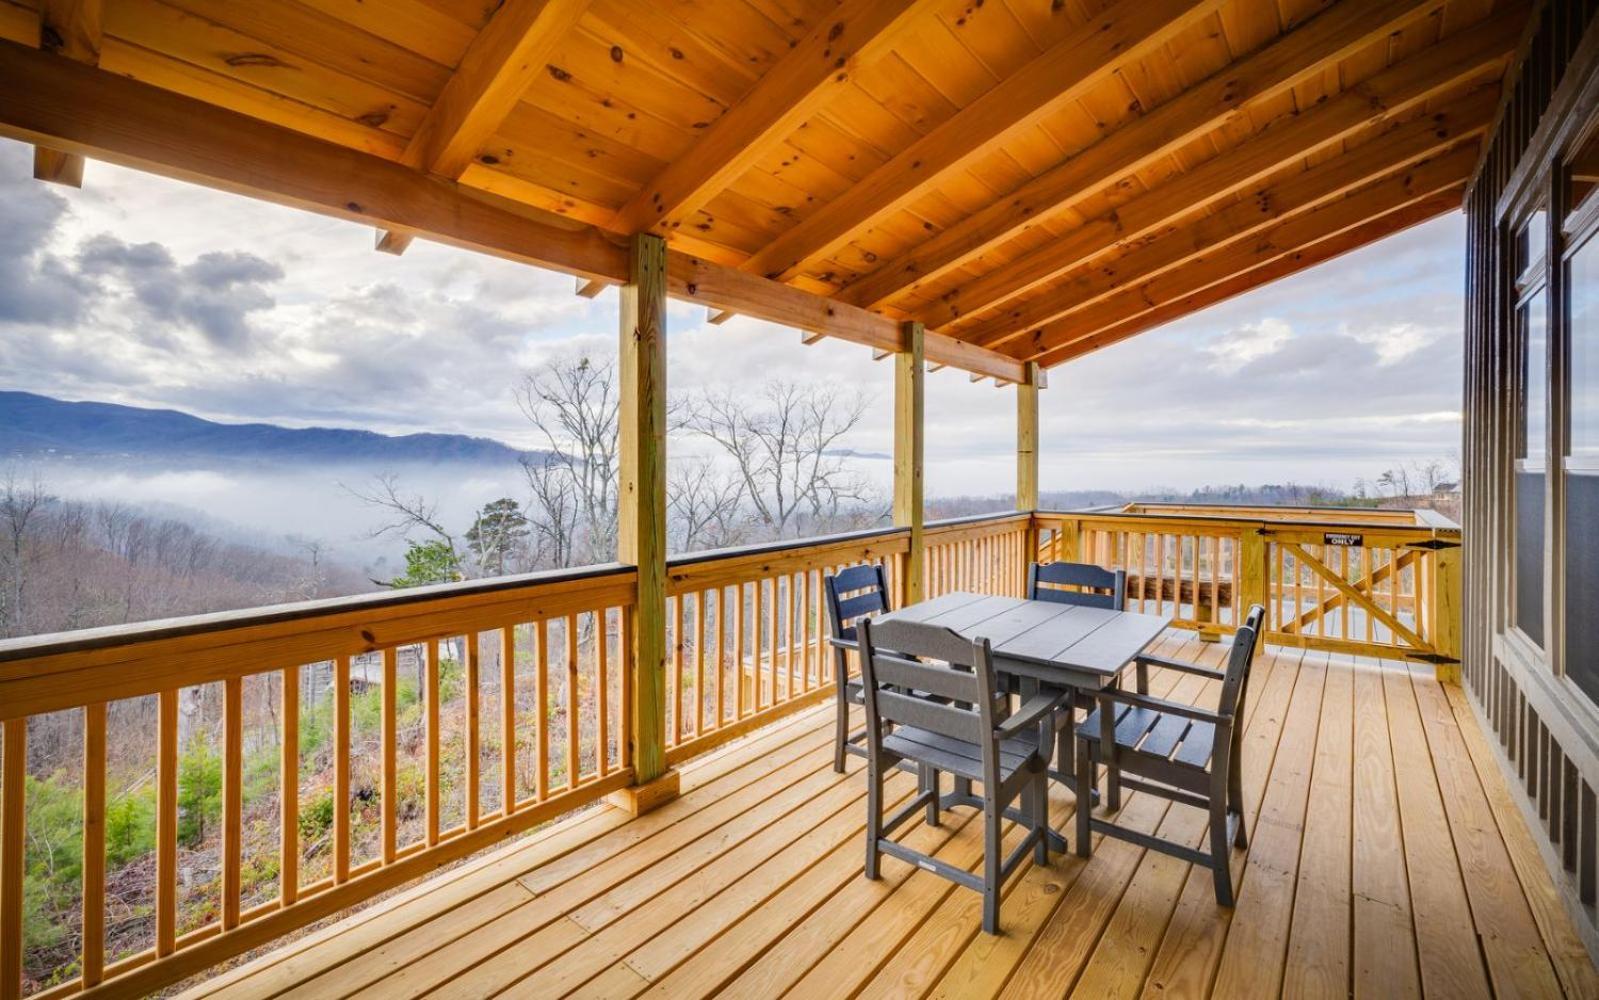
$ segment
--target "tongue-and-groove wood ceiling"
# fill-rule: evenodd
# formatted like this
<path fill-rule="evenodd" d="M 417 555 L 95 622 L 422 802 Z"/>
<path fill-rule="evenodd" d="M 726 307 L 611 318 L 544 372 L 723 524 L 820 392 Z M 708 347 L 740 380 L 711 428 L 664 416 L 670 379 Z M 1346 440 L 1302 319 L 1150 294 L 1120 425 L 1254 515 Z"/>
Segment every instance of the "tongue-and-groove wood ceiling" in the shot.
<path fill-rule="evenodd" d="M 582 274 L 589 293 L 624 276 L 607 249 L 632 232 L 662 232 L 671 246 L 674 293 L 887 350 L 905 319 L 927 325 L 930 360 L 1013 381 L 1026 363 L 1058 364 L 1457 207 L 1531 5 L 1492 0 L 500 0 L 49 0 L 0 0 L 0 100 L 0 132 L 43 144 L 36 170 L 70 182 L 84 152 L 384 225 L 380 245 L 397 252 L 418 233 Z M 427 178 L 415 191 L 395 168 Z"/>

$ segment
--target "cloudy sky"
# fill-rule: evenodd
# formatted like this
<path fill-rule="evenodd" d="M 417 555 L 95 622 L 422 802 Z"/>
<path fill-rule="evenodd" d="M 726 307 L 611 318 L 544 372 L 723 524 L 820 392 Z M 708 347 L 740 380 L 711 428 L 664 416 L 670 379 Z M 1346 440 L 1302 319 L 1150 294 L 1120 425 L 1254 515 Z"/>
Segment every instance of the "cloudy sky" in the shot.
<path fill-rule="evenodd" d="M 373 252 L 371 229 L 91 162 L 82 192 L 33 182 L 30 148 L 0 139 L 0 386 L 62 397 L 176 408 L 218 420 L 470 433 L 535 444 L 510 391 L 517 371 L 575 349 L 614 352 L 616 293 L 590 301 L 574 296 L 572 278 L 418 241 L 401 259 Z M 1463 223 L 1458 214 L 1054 370 L 1042 404 L 1042 479 L 1045 490 L 1298 481 L 1344 487 L 1400 462 L 1452 457 L 1458 448 Z M 890 449 L 892 368 L 859 346 L 829 341 L 806 348 L 795 331 L 741 318 L 712 328 L 703 309 L 674 304 L 669 319 L 669 391 L 773 377 L 815 379 L 857 386 L 875 401 L 851 447 L 867 453 Z M 934 495 L 1003 493 L 1013 488 L 1014 394 L 945 370 L 929 377 L 929 491 Z M 888 463 L 867 461 L 869 475 L 887 482 Z"/>

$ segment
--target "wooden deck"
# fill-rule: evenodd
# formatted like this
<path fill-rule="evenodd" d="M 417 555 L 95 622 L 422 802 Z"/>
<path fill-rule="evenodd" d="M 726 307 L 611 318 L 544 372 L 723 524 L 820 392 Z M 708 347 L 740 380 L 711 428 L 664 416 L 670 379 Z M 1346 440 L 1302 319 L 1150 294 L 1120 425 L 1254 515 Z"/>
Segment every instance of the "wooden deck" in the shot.
<path fill-rule="evenodd" d="M 698 996 L 1175 996 L 1597 996 L 1599 984 L 1459 688 L 1438 685 L 1427 667 L 1272 647 L 1252 678 L 1243 771 L 1252 849 L 1234 854 L 1240 881 L 1236 911 L 1215 907 L 1208 872 L 1122 842 L 1100 842 L 1091 861 L 1056 857 L 1047 868 L 1024 868 L 1008 884 L 999 937 L 979 933 L 979 895 L 887 858 L 880 883 L 861 878 L 864 786 L 855 757 L 844 777 L 830 770 L 830 708 L 814 709 L 683 768 L 683 797 L 636 821 L 609 807 L 583 814 L 196 987 L 190 994 L 227 996 Z M 1197 842 L 1204 825 L 1200 811 L 1133 794 L 1124 803 L 1123 823 Z M 982 836 L 960 809 L 939 828 L 916 827 L 908 834 L 920 848 L 965 866 L 979 863 Z M 1162 644 L 1164 653 L 1217 662 L 1224 649 L 1173 631 Z M 1181 699 L 1204 700 L 1204 680 L 1167 674 L 1151 681 L 1153 690 Z M 1071 793 L 1052 792 L 1055 825 L 1070 829 Z"/>

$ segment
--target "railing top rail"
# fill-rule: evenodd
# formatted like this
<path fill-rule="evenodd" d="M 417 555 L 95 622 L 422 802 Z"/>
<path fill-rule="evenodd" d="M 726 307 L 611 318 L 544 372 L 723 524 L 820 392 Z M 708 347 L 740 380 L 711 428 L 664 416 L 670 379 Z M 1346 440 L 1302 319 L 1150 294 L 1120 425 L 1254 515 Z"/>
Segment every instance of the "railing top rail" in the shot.
<path fill-rule="evenodd" d="M 1424 523 L 1394 523 L 1371 519 L 1340 519 L 1336 517 L 1285 517 L 1259 513 L 1251 515 L 1241 510 L 1235 513 L 1190 513 L 1169 511 L 1042 510 L 1036 513 L 1038 517 L 1101 521 L 1157 522 L 1190 526 L 1241 527 L 1251 525 L 1263 527 L 1272 526 L 1284 529 L 1299 527 L 1325 529 L 1431 536 L 1439 532 L 1458 532 L 1460 527 L 1441 515 Z M 1327 510 L 1342 513 L 1342 509 L 1330 508 Z"/>
<path fill-rule="evenodd" d="M 602 580 L 634 573 L 634 568 L 617 562 L 569 569 L 560 569 L 492 578 L 291 603 L 16 638 L 0 641 L 0 664 L 65 653 L 78 652 L 290 622 L 312 620 L 353 613 L 377 611 L 456 598 L 472 598 L 515 591 Z"/>
<path fill-rule="evenodd" d="M 747 557 L 788 553 L 798 551 L 908 535 L 910 528 L 901 526 L 890 526 L 797 539 L 788 539 L 671 555 L 666 561 L 668 569 L 701 565 Z"/>

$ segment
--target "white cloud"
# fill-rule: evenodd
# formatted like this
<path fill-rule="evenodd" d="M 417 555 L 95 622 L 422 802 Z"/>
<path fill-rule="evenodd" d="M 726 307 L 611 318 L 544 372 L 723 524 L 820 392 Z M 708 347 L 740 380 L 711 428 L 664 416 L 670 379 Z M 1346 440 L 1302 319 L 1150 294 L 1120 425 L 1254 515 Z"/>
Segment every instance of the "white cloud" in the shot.
<path fill-rule="evenodd" d="M 1288 323 L 1276 318 L 1268 317 L 1231 330 L 1206 345 L 1203 349 L 1213 357 L 1212 368 L 1232 374 L 1252 362 L 1279 352 L 1293 336 L 1293 330 Z"/>

